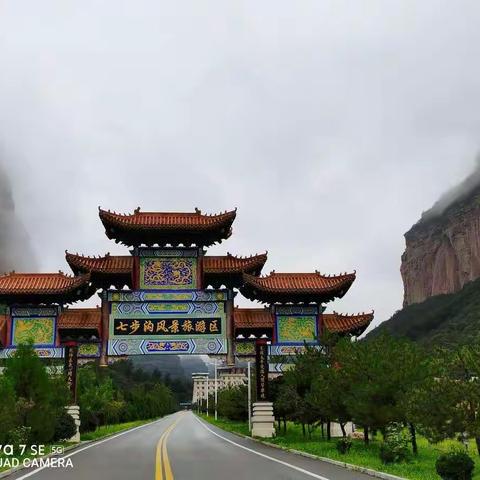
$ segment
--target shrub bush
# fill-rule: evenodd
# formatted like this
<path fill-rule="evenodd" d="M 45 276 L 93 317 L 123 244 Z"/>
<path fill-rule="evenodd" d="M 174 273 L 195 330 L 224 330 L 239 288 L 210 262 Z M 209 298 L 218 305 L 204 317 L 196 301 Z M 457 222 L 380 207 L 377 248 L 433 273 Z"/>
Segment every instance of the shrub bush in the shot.
<path fill-rule="evenodd" d="M 465 451 L 459 450 L 455 450 L 440 456 L 436 462 L 436 470 L 439 476 L 444 480 L 471 480 L 472 478 L 474 467 L 474 462 Z"/>
<path fill-rule="evenodd" d="M 409 454 L 408 445 L 409 440 L 408 439 L 404 432 L 402 424 L 392 423 L 386 429 L 384 442 L 381 447 L 380 452 L 380 458 L 384 464 L 401 462 L 407 459 Z"/>
<path fill-rule="evenodd" d="M 72 416 L 65 411 L 61 411 L 56 417 L 55 422 L 55 428 L 53 440 L 58 442 L 67 440 L 71 438 L 77 432 L 75 422 Z"/>
<path fill-rule="evenodd" d="M 351 439 L 347 438 L 342 438 L 337 441 L 336 446 L 338 452 L 342 454 L 347 454 L 350 450 L 352 446 L 352 442 Z"/>
<path fill-rule="evenodd" d="M 12 445 L 16 446 L 23 445 L 27 445 L 30 443 L 31 431 L 31 427 L 22 426 L 18 426 L 8 432 L 8 440 Z"/>

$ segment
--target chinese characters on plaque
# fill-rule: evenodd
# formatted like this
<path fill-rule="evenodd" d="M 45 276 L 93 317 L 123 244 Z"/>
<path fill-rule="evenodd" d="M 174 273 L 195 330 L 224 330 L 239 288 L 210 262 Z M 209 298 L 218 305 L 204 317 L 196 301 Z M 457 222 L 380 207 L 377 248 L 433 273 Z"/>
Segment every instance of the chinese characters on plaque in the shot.
<path fill-rule="evenodd" d="M 77 396 L 77 390 L 76 392 L 77 383 L 76 379 L 77 375 L 77 367 L 78 345 L 65 345 L 65 363 L 64 368 L 66 376 L 67 385 L 71 393 L 72 400 L 74 404 L 76 404 Z"/>
<path fill-rule="evenodd" d="M 221 318 L 201 318 L 189 319 L 169 318 L 167 319 L 114 319 L 114 329 L 115 335 L 145 335 L 149 336 L 182 335 L 216 335 L 221 334 Z"/>
<path fill-rule="evenodd" d="M 257 379 L 257 401 L 268 401 L 268 346 L 266 342 L 257 341 L 256 346 L 256 357 Z"/>

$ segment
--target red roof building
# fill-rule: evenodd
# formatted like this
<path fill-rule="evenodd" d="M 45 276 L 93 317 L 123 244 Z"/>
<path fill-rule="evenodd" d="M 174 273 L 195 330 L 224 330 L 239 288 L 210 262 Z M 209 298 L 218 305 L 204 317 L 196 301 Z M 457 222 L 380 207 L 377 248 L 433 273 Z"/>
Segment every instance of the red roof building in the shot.
<path fill-rule="evenodd" d="M 98 307 L 94 308 L 67 308 L 62 311 L 58 317 L 57 328 L 60 336 L 61 342 L 64 342 L 73 339 L 84 342 L 99 341 L 102 335 L 102 324 L 101 309 Z"/>
<path fill-rule="evenodd" d="M 232 232 L 232 225 L 236 215 L 236 210 L 213 215 L 204 215 L 197 209 L 192 213 L 152 212 L 141 212 L 139 207 L 132 214 L 120 214 L 99 209 L 99 216 L 104 226 L 107 237 L 128 246 L 135 246 L 144 245 L 151 246 L 156 244 L 162 246 L 169 244 L 175 246 L 179 245 L 188 246 L 194 245 L 199 246 L 210 246 L 230 237 Z"/>
<path fill-rule="evenodd" d="M 370 324 L 374 318 L 374 312 L 354 315 L 347 315 L 334 312 L 331 314 L 323 314 L 322 317 L 323 327 L 327 332 L 337 334 L 351 334 L 357 336 L 362 334 Z"/>
<path fill-rule="evenodd" d="M 61 272 L 57 273 L 18 273 L 12 272 L 0 277 L 0 302 L 7 305 L 18 304 L 64 304 L 87 299 L 95 292 L 95 288 L 90 284 L 90 274 L 85 274 L 77 276 L 68 276 Z"/>
<path fill-rule="evenodd" d="M 186 279 L 182 287 L 184 292 L 224 287 L 229 291 L 223 292 L 227 342 L 221 337 L 224 346 L 240 335 L 246 339 L 265 335 L 280 344 L 287 336 L 274 336 L 281 331 L 282 316 L 303 316 L 295 312 L 309 312 L 310 322 L 317 326 L 316 335 L 322 330 L 337 334 L 360 335 L 373 320 L 373 313 L 356 315 L 322 314 L 324 304 L 345 295 L 356 279 L 356 272 L 330 276 L 319 273 L 271 273 L 266 276 L 260 276 L 267 259 L 267 253 L 243 257 L 231 255 L 206 256 L 203 248 L 230 238 L 237 210 L 207 216 L 196 209 L 193 213 L 141 212 L 139 208 L 131 214 L 121 214 L 99 209 L 99 215 L 107 237 L 125 245 L 134 247 L 130 255 L 106 255 L 98 257 L 90 257 L 66 252 L 66 260 L 74 274 L 12 273 L 0 276 L 0 303 L 6 306 L 63 305 L 89 298 L 96 290 L 122 289 L 126 286 L 131 289 L 148 289 L 155 291 L 176 292 L 177 284 L 169 279 Z M 109 296 L 112 292 L 103 292 L 102 308 L 58 309 L 57 328 L 61 343 L 74 338 L 83 342 L 102 341 L 102 361 L 106 361 L 109 340 Z M 247 298 L 271 306 L 258 308 L 234 308 L 235 287 Z M 14 321 L 9 316 L 7 307 L 5 316 L 0 315 L 0 344 L 8 347 L 8 338 Z M 148 268 L 148 275 L 158 283 L 143 283 Z M 230 363 L 234 353 L 227 349 Z M 181 264 L 183 278 L 179 276 L 180 268 L 174 265 Z"/>
<path fill-rule="evenodd" d="M 108 253 L 104 256 L 94 257 L 90 257 L 76 254 L 72 254 L 66 251 L 66 260 L 75 275 L 79 274 L 90 273 L 92 283 L 98 288 L 110 288 L 112 285 L 120 289 L 125 285 L 132 288 L 133 284 L 134 257 L 130 255 L 120 256 L 115 256 Z"/>
<path fill-rule="evenodd" d="M 98 288 L 108 288 L 113 285 L 121 289 L 124 285 L 133 288 L 134 260 L 133 255 L 115 256 L 109 254 L 97 257 L 90 257 L 66 252 L 66 260 L 75 274 L 90 273 L 92 283 Z M 229 253 L 224 256 L 201 256 L 204 287 L 210 286 L 218 288 L 224 285 L 228 288 L 240 288 L 243 284 L 243 273 L 248 273 L 252 275 L 259 275 L 267 259 L 267 254 L 259 254 L 246 257 L 233 256 Z"/>
<path fill-rule="evenodd" d="M 264 303 L 274 304 L 275 303 L 316 303 L 321 304 L 344 296 L 353 283 L 356 277 L 355 273 L 332 276 L 323 275 L 318 272 L 312 273 L 277 273 L 273 271 L 268 276 L 260 277 L 244 274 L 244 285 L 241 290 L 242 294 L 251 300 L 257 300 Z"/>
<path fill-rule="evenodd" d="M 254 333 L 258 337 L 265 333 L 269 338 L 273 338 L 273 330 L 275 327 L 275 319 L 274 315 L 269 307 L 262 308 L 234 308 L 234 315 L 235 337 L 240 335 L 248 339 L 249 333 Z M 323 326 L 324 331 L 334 334 L 349 334 L 357 336 L 362 334 L 370 324 L 374 317 L 374 312 L 354 315 L 342 314 L 335 312 L 331 314 L 321 314 L 319 317 L 320 326 Z"/>

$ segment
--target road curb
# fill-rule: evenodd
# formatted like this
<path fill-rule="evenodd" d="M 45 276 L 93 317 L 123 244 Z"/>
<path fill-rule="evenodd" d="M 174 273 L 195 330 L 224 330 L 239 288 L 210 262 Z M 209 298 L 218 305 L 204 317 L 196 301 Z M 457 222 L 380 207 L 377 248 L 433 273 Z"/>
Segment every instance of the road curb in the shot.
<path fill-rule="evenodd" d="M 138 427 L 133 427 L 106 435 L 102 437 L 98 438 L 94 440 L 89 440 L 81 441 L 77 444 L 68 446 L 64 448 L 63 453 L 59 456 L 63 456 L 65 453 L 87 445 L 89 444 L 98 442 L 123 432 L 126 432 L 135 428 L 139 428 Z M 2 472 L 0 472 L 0 480 L 20 471 L 27 468 L 26 466 L 20 465 L 19 466 Z M 39 457 L 34 458 L 41 459 L 39 458 L 46 459 L 56 455 L 57 454 L 52 453 Z M 162 417 L 147 423 L 143 424 L 144 425 L 155 422 L 166 417 Z"/>
<path fill-rule="evenodd" d="M 249 439 L 266 446 L 289 452 L 308 458 L 321 461 L 353 471 L 365 474 L 377 478 L 388 480 L 409 480 L 402 477 L 400 477 L 364 467 L 343 462 L 324 457 L 319 456 L 305 452 L 274 444 L 246 435 L 236 432 L 225 430 L 207 421 L 210 424 L 228 433 L 231 433 L 242 438 Z M 202 420 L 205 421 L 202 417 L 198 417 Z"/>

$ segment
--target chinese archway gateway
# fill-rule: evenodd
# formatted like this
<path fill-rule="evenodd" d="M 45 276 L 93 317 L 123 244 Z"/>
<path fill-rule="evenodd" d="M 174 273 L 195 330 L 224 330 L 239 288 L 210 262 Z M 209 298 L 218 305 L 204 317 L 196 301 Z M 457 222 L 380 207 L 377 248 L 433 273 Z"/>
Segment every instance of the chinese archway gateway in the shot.
<path fill-rule="evenodd" d="M 268 370 L 267 355 L 280 356 L 295 354 L 307 343 L 315 345 L 323 331 L 345 335 L 360 335 L 373 320 L 373 313 L 356 315 L 324 314 L 325 304 L 345 295 L 355 280 L 355 273 L 328 276 L 318 273 L 271 273 L 266 276 L 260 276 L 267 258 L 266 254 L 243 257 L 228 254 L 224 256 L 208 256 L 205 249 L 230 237 L 236 211 L 207 216 L 196 209 L 193 213 L 142 212 L 137 208 L 133 214 L 120 214 L 100 209 L 99 215 L 107 237 L 130 248 L 129 254 L 118 256 L 108 254 L 98 257 L 85 256 L 66 252 L 66 259 L 75 275 L 10 273 L 0 277 L 0 329 L 1 357 L 9 357 L 20 343 L 30 340 L 41 357 L 67 357 L 68 370 L 75 391 L 71 349 L 81 358 L 98 358 L 101 364 L 106 365 L 109 357 L 158 354 L 200 354 L 225 356 L 228 365 L 235 365 L 235 357 L 257 356 L 257 368 L 264 373 L 258 384 L 257 395 L 261 401 L 254 408 L 254 434 L 264 436 L 273 433 L 272 412 L 266 388 Z M 100 290 L 101 308 L 69 308 L 65 305 L 88 298 Z M 234 308 L 235 289 L 248 299 L 266 304 L 264 308 Z M 255 413 L 266 422 L 255 424 Z M 270 366 L 281 371 L 282 366 L 277 364 Z"/>

